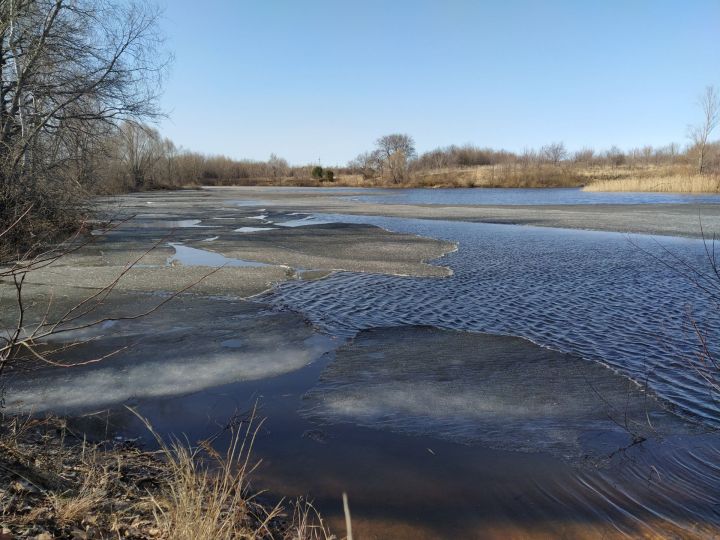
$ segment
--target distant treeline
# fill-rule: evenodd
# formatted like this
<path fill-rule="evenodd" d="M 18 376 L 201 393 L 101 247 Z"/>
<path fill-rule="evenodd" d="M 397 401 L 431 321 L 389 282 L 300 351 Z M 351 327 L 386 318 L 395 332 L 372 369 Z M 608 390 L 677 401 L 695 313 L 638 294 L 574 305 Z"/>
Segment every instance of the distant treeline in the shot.
<path fill-rule="evenodd" d="M 324 168 L 312 164 L 291 166 L 286 160 L 273 154 L 267 161 L 239 160 L 223 156 L 211 156 L 179 149 L 155 129 L 141 124 L 125 122 L 117 131 L 100 141 L 77 160 L 77 170 L 74 174 L 89 191 L 100 193 L 115 193 L 138 190 L 207 185 L 239 185 L 268 184 L 315 185 L 326 182 L 342 181 L 344 177 L 358 176 L 367 181 L 387 184 L 409 182 L 418 177 L 437 171 L 493 166 L 507 175 L 524 173 L 524 178 L 534 171 L 546 179 L 549 184 L 568 185 L 582 182 L 572 172 L 578 167 L 589 168 L 639 168 L 672 166 L 695 167 L 697 163 L 697 149 L 692 144 L 685 147 L 675 144 L 659 147 L 648 146 L 624 151 L 617 147 L 599 151 L 587 148 L 570 153 L 562 142 L 549 144 L 538 149 L 529 149 L 519 153 L 467 145 L 440 148 L 417 155 L 412 137 L 404 134 L 394 134 L 378 139 L 375 150 L 361 154 L 345 166 Z M 707 171 L 720 171 L 720 142 L 706 144 L 703 168 Z"/>
<path fill-rule="evenodd" d="M 440 148 L 421 154 L 411 165 L 411 169 L 422 170 L 450 167 L 467 167 L 510 163 L 527 164 L 558 164 L 563 163 L 593 166 L 611 166 L 633 165 L 640 166 L 688 163 L 692 160 L 690 146 L 683 149 L 676 143 L 661 147 L 647 146 L 624 151 L 616 146 L 600 151 L 588 148 L 573 152 L 567 151 L 563 143 L 554 143 L 537 149 L 528 149 L 520 153 L 516 153 L 488 148 L 481 148 L 471 145 L 457 146 L 453 145 L 445 148 Z M 715 143 L 715 166 L 717 166 L 720 155 L 719 143 Z"/>

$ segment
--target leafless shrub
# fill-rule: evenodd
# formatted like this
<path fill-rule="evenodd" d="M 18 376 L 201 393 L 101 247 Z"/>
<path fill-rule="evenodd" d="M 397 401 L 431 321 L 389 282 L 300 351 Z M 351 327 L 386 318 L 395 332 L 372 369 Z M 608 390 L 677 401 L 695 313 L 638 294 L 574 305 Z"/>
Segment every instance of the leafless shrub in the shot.
<path fill-rule="evenodd" d="M 720 123 L 720 96 L 717 90 L 714 86 L 708 86 L 698 100 L 698 104 L 702 112 L 702 119 L 700 123 L 689 128 L 688 135 L 692 143 L 692 147 L 691 151 L 697 156 L 697 167 L 698 173 L 704 174 L 707 170 L 708 145 L 710 136 L 715 129 Z"/>
<path fill-rule="evenodd" d="M 540 151 L 541 154 L 546 161 L 554 165 L 558 165 L 562 160 L 566 159 L 567 155 L 567 151 L 563 142 L 555 142 L 542 147 Z"/>

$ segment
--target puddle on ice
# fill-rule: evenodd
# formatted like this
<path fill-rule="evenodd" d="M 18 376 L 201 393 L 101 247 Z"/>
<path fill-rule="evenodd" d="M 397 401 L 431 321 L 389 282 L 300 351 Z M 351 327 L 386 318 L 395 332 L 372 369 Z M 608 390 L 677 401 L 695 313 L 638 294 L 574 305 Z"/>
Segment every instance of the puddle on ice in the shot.
<path fill-rule="evenodd" d="M 187 219 L 183 220 L 179 220 L 161 221 L 157 223 L 150 224 L 149 226 L 156 226 L 174 228 L 204 228 L 209 226 L 204 225 L 200 225 L 202 220 L 196 219 Z"/>
<path fill-rule="evenodd" d="M 259 214 L 261 215 L 254 216 L 250 216 L 246 219 L 261 220 L 265 220 L 269 217 L 268 214 Z"/>
<path fill-rule="evenodd" d="M 216 240 L 220 237 L 218 236 L 214 236 L 201 240 L 204 242 L 211 242 Z"/>
<path fill-rule="evenodd" d="M 229 200 L 224 203 L 228 205 L 243 207 L 256 207 L 256 206 L 260 207 L 269 206 L 273 204 L 271 201 L 257 200 Z M 262 211 L 265 209 L 263 208 L 260 210 Z"/>
<path fill-rule="evenodd" d="M 155 228 L 169 228 L 173 229 L 180 228 L 209 228 L 213 226 L 209 225 L 201 225 L 202 220 L 198 219 L 164 219 L 165 216 L 161 214 L 143 214 L 137 216 L 132 220 L 127 222 L 126 226 L 130 228 L 150 229 Z"/>
<path fill-rule="evenodd" d="M 298 227 L 314 225 L 318 225 L 336 223 L 336 220 L 328 219 L 324 219 L 320 217 L 313 215 L 308 215 L 307 217 L 281 222 L 276 222 L 277 225 L 284 227 Z M 296 215 L 303 215 L 301 214 L 293 214 Z"/>
<path fill-rule="evenodd" d="M 277 228 L 275 227 L 253 227 L 245 226 L 237 229 L 234 229 L 234 232 L 245 233 L 250 233 L 263 231 L 268 230 L 273 230 Z"/>
<path fill-rule="evenodd" d="M 167 259 L 167 264 L 170 265 L 177 263 L 187 266 L 195 266 L 218 267 L 224 266 L 233 267 L 262 267 L 273 266 L 265 263 L 226 257 L 218 253 L 201 249 L 189 247 L 179 243 L 167 243 L 175 249 L 175 254 Z"/>

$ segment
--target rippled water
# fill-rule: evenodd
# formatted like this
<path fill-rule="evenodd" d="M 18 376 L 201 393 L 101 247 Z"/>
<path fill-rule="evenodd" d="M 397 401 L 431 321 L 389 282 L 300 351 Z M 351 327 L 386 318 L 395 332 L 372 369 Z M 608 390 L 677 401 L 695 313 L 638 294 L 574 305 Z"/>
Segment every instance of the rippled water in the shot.
<path fill-rule="evenodd" d="M 459 249 L 436 263 L 451 266 L 455 275 L 445 279 L 396 277 L 342 272 L 315 282 L 286 282 L 266 297 L 275 304 L 302 312 L 330 334 L 350 336 L 365 328 L 402 325 L 432 325 L 447 329 L 466 330 L 521 336 L 548 347 L 604 363 L 648 386 L 682 413 L 720 426 L 719 412 L 704 383 L 690 366 L 689 358 L 697 348 L 697 341 L 688 324 L 688 313 L 701 322 L 713 344 L 720 343 L 720 319 L 710 300 L 686 279 L 654 257 L 672 262 L 670 253 L 701 269 L 707 262 L 702 241 L 698 240 L 543 228 L 375 217 L 322 215 L 323 219 L 374 224 L 394 231 L 419 234 L 459 242 Z"/>
<path fill-rule="evenodd" d="M 574 204 L 646 204 L 669 203 L 720 203 L 720 195 L 714 194 L 643 193 L 627 192 L 585 192 L 578 188 L 530 188 L 526 189 L 510 188 L 453 188 L 451 189 L 394 189 L 381 191 L 377 190 L 372 194 L 352 197 L 353 199 L 365 202 L 384 204 L 420 204 L 443 205 L 449 204 L 466 205 L 551 205 Z"/>

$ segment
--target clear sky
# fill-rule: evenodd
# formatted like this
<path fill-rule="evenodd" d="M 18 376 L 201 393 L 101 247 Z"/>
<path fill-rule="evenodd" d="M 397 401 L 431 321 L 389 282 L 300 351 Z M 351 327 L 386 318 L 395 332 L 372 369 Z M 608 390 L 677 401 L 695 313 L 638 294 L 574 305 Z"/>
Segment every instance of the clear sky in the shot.
<path fill-rule="evenodd" d="M 337 0 L 165 0 L 163 27 L 175 57 L 162 102 L 170 117 L 161 124 L 162 132 L 184 148 L 236 158 L 267 159 L 272 151 L 295 164 L 321 161 L 323 165 L 343 164 L 372 145 L 379 136 L 394 132 L 410 133 L 420 152 L 439 146 L 468 143 L 517 151 L 563 140 L 568 148 L 619 146 L 624 149 L 649 144 L 685 143 L 686 126 L 698 119 L 697 97 L 708 84 L 720 85 L 720 0 L 473 1 Z"/>

